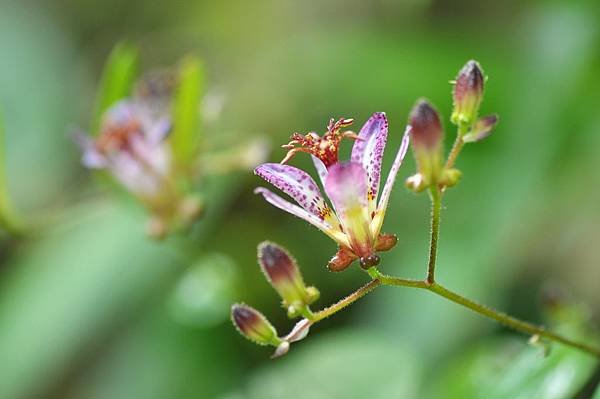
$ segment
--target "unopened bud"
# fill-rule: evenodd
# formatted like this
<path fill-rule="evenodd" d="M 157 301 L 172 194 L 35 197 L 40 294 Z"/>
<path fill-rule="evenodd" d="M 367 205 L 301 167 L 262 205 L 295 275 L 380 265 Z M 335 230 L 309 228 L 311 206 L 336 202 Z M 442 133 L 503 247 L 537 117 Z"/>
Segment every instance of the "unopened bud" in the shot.
<path fill-rule="evenodd" d="M 318 290 L 313 287 L 306 287 L 295 260 L 285 249 L 278 245 L 270 242 L 264 242 L 258 245 L 258 261 L 267 279 L 281 297 L 283 301 L 283 306 L 288 309 L 289 317 L 295 317 L 300 309 L 315 302 L 319 296 Z"/>
<path fill-rule="evenodd" d="M 153 216 L 147 221 L 146 228 L 146 234 L 151 238 L 156 240 L 160 240 L 164 239 L 168 232 L 168 228 L 167 224 L 164 219 L 158 216 Z"/>
<path fill-rule="evenodd" d="M 425 182 L 423 177 L 420 173 L 416 173 L 416 174 L 407 178 L 405 182 L 406 187 L 410 190 L 416 193 L 422 192 L 423 191 L 427 188 L 427 184 Z"/>
<path fill-rule="evenodd" d="M 460 180 L 462 176 L 462 172 L 461 171 L 457 169 L 452 168 L 450 169 L 446 169 L 444 170 L 440 179 L 439 183 L 445 187 L 452 187 L 456 185 Z"/>
<path fill-rule="evenodd" d="M 428 101 L 422 99 L 418 101 L 412 110 L 410 115 L 411 137 L 418 170 L 423 180 L 423 184 L 426 186 L 433 184 L 438 180 L 442 167 L 442 151 L 443 131 L 438 113 Z"/>
<path fill-rule="evenodd" d="M 465 124 L 469 125 L 475 121 L 483 97 L 484 85 L 484 76 L 480 66 L 476 61 L 471 60 L 461 69 L 454 84 L 453 98 L 454 102 L 454 110 L 451 119 L 454 124 L 458 125 Z"/>
<path fill-rule="evenodd" d="M 181 200 L 178 206 L 178 214 L 184 224 L 188 225 L 192 223 L 198 219 L 202 215 L 204 207 L 202 199 L 197 196 L 189 195 Z"/>
<path fill-rule="evenodd" d="M 477 120 L 472 129 L 469 133 L 463 136 L 463 141 L 467 143 L 470 142 L 474 142 L 482 140 L 489 136 L 492 132 L 498 121 L 498 115 L 488 115 Z"/>
<path fill-rule="evenodd" d="M 260 312 L 249 306 L 244 304 L 234 304 L 231 309 L 231 317 L 234 325 L 241 334 L 248 339 L 253 342 L 260 345 L 266 345 L 279 346 L 282 341 L 277 335 L 275 328 L 270 323 Z"/>

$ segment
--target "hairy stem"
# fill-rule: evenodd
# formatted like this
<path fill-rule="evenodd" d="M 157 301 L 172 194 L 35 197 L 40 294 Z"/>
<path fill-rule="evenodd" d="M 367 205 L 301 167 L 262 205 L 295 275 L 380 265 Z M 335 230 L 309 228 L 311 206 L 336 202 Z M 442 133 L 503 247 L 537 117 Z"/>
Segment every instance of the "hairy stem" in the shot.
<path fill-rule="evenodd" d="M 486 317 L 490 318 L 512 329 L 528 334 L 535 335 L 576 348 L 600 358 L 600 349 L 581 342 L 575 341 L 545 329 L 545 327 L 536 325 L 516 318 L 507 314 L 478 303 L 462 296 L 436 283 L 432 284 L 427 289 L 445 298 L 450 300 Z"/>
<path fill-rule="evenodd" d="M 435 280 L 435 268 L 437 257 L 437 248 L 438 244 L 441 210 L 441 194 L 439 188 L 436 186 L 430 188 L 431 208 L 431 230 L 427 276 L 427 283 L 433 284 Z"/>
<path fill-rule="evenodd" d="M 543 327 L 521 320 L 502 312 L 498 311 L 469 299 L 448 289 L 437 283 L 430 284 L 428 281 L 412 280 L 394 277 L 381 274 L 377 269 L 373 268 L 369 272 L 372 278 L 377 278 L 383 285 L 402 286 L 416 288 L 425 289 L 434 293 L 484 316 L 494 320 L 508 327 L 520 332 L 532 335 L 538 335 L 552 341 L 558 342 L 578 349 L 600 358 L 600 349 L 583 342 L 579 342 L 565 337 L 548 330 Z"/>
<path fill-rule="evenodd" d="M 313 313 L 312 318 L 309 319 L 313 324 L 319 321 L 332 315 L 350 305 L 376 288 L 382 284 L 381 280 L 375 278 L 365 285 L 346 297 L 334 304 L 320 311 Z"/>
<path fill-rule="evenodd" d="M 445 166 L 448 170 L 453 167 L 455 163 L 457 158 L 461 151 L 464 145 L 463 137 L 470 129 L 470 125 L 461 124 L 458 129 L 456 138 L 454 142 L 453 146 L 448 156 L 447 161 Z"/>

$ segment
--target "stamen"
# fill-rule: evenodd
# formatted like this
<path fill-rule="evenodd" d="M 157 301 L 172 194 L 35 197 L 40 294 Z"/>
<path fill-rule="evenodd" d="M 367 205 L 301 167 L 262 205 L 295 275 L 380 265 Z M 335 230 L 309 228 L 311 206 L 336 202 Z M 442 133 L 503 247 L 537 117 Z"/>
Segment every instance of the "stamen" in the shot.
<path fill-rule="evenodd" d="M 358 140 L 359 136 L 355 133 L 351 131 L 340 131 L 344 128 L 348 127 L 353 123 L 353 119 L 349 118 L 342 118 L 336 121 L 332 118 L 329 122 L 327 128 L 327 132 L 321 137 L 313 131 L 305 135 L 296 132 L 290 137 L 291 141 L 281 147 L 289 150 L 281 163 L 287 163 L 297 152 L 305 152 L 313 155 L 321 160 L 326 167 L 328 167 L 338 162 L 338 158 L 339 146 L 342 139 L 347 138 L 354 140 Z"/>

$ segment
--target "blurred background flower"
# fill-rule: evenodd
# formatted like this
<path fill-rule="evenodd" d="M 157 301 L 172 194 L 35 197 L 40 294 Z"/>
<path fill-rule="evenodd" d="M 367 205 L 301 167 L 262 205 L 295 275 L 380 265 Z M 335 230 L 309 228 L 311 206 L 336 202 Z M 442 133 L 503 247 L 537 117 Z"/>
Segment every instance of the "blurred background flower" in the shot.
<path fill-rule="evenodd" d="M 114 196 L 101 179 L 92 179 L 79 163 L 79 153 L 67 133 L 70 126 L 89 126 L 102 67 L 116 42 L 126 39 L 138 47 L 143 72 L 169 67 L 189 53 L 201 55 L 206 70 L 203 129 L 215 138 L 205 153 L 264 134 L 275 143 L 285 143 L 292 132 L 321 131 L 323 121 L 341 114 L 362 121 L 375 111 L 386 111 L 391 127 L 383 171 L 391 167 L 390 149 L 398 148 L 411 105 L 422 95 L 434 102 L 451 138 L 452 86 L 448 83 L 467 60 L 478 59 L 488 77 L 482 109 L 497 112 L 503 120 L 488 139 L 466 148 L 456 166 L 464 172 L 460 185 L 445 196 L 437 278 L 453 289 L 532 321 L 543 322 L 539 295 L 544 284 L 555 282 L 594 312 L 600 305 L 598 184 L 600 60 L 600 7 L 597 1 L 566 2 L 537 0 L 526 2 L 404 0 L 303 2 L 261 0 L 210 2 L 34 1 L 0 0 L 0 102 L 5 130 L 6 178 L 13 209 L 32 227 L 23 239 L 2 236 L 0 276 L 0 398 L 60 397 L 65 398 L 279 398 L 301 389 L 307 398 L 390 398 L 571 397 L 589 381 L 595 366 L 592 359 L 555 347 L 548 362 L 537 347 L 525 348 L 525 339 L 422 291 L 382 289 L 339 315 L 320 324 L 282 360 L 269 361 L 270 349 L 250 345 L 230 326 L 229 304 L 243 300 L 262 310 L 280 332 L 292 327 L 256 264 L 256 243 L 269 238 L 288 248 L 302 266 L 305 279 L 321 289 L 319 304 L 327 305 L 364 283 L 363 273 L 355 266 L 342 275 L 327 272 L 325 266 L 336 246 L 315 229 L 268 206 L 251 191 L 260 181 L 248 171 L 206 177 L 202 183 L 206 215 L 187 235 L 156 244 L 144 238 L 144 210 Z M 383 230 L 398 232 L 398 246 L 382 255 L 381 271 L 411 277 L 423 277 L 427 245 L 428 201 L 396 184 Z M 405 179 L 416 168 L 408 159 L 398 178 Z M 341 157 L 347 160 L 352 143 L 343 143 Z M 298 156 L 297 164 L 307 170 L 311 161 Z M 286 153 L 278 149 L 269 160 L 279 161 Z M 299 385 L 298 374 L 311 385 Z"/>

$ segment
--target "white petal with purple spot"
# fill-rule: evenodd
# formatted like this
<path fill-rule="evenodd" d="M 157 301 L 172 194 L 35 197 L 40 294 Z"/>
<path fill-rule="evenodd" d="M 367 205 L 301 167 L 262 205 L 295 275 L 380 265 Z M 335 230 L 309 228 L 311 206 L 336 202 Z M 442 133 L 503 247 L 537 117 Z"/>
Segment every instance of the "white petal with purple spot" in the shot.
<path fill-rule="evenodd" d="M 273 163 L 266 163 L 255 169 L 255 173 L 287 194 L 295 200 L 302 208 L 333 226 L 337 225 L 337 219 L 325 201 L 315 181 L 305 172 L 292 166 Z"/>
<path fill-rule="evenodd" d="M 398 171 L 406 154 L 409 144 L 409 140 L 410 126 L 407 126 L 397 154 L 388 176 L 384 187 L 381 194 L 373 220 L 371 224 L 371 230 L 375 238 L 379 233 L 383 224 L 383 220 L 390 196 L 396 177 Z"/>
<path fill-rule="evenodd" d="M 388 133 L 388 122 L 385 113 L 379 112 L 373 114 L 361 129 L 359 133 L 359 138 L 355 142 L 352 151 L 352 161 L 361 164 L 367 173 L 368 185 L 369 211 L 372 212 L 375 210 L 380 181 L 382 160 Z"/>

